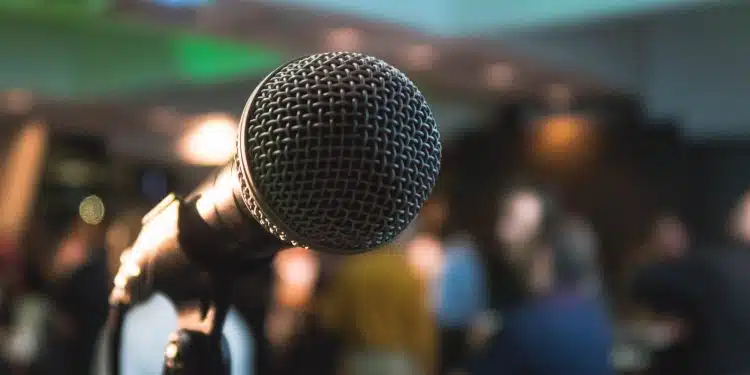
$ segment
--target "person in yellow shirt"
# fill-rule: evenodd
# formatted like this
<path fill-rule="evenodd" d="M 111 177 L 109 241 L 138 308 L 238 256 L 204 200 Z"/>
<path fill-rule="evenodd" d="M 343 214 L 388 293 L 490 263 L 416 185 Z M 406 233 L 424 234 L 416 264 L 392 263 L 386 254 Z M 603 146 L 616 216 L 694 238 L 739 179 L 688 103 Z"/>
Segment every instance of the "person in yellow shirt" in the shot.
<path fill-rule="evenodd" d="M 343 344 L 343 355 L 340 365 L 341 375 L 433 375 L 436 358 L 436 328 L 429 302 L 425 283 L 411 264 L 403 250 L 406 235 L 389 246 L 367 253 L 344 258 L 337 273 L 328 287 L 322 294 L 317 307 L 322 326 L 337 335 Z"/>

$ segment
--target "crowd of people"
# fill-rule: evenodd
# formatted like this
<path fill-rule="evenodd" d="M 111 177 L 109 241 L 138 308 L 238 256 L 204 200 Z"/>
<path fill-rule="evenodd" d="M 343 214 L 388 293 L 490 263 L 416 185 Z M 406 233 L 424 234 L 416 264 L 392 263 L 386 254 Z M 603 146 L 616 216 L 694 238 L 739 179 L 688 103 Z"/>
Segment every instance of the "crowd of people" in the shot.
<path fill-rule="evenodd" d="M 619 373 L 740 375 L 750 373 L 750 224 L 750 193 L 743 197 L 729 220 L 731 230 L 726 242 L 709 248 L 692 248 L 690 234 L 677 215 L 666 213 L 656 218 L 648 241 L 635 253 L 633 265 L 624 277 L 627 303 L 613 303 L 622 297 L 602 277 L 596 231 L 586 219 L 568 211 L 552 192 L 536 185 L 516 185 L 497 195 L 487 238 L 444 228 L 451 208 L 440 198 L 429 201 L 415 224 L 390 245 L 365 254 L 343 257 L 293 250 L 308 260 L 290 268 L 297 290 L 288 286 L 276 262 L 268 262 L 239 286 L 224 329 L 232 359 L 232 374 L 454 375 L 459 374 L 549 374 L 602 375 Z M 124 243 L 138 230 L 137 215 L 107 224 L 121 229 L 118 233 L 73 218 L 57 238 L 50 259 L 30 260 L 21 278 L 3 277 L 1 374 L 106 374 L 103 333 L 107 314 L 107 300 L 114 270 Z M 157 294 L 126 316 L 122 350 L 124 375 L 160 374 L 169 333 L 177 327 L 177 316 L 168 299 Z"/>

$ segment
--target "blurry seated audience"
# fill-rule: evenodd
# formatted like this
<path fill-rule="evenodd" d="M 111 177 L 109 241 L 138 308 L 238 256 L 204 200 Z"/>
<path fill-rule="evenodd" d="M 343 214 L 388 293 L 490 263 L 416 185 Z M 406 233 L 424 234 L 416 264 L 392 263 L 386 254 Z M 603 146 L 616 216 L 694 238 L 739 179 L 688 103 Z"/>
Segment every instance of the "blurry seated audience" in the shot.
<path fill-rule="evenodd" d="M 750 246 L 742 241 L 747 223 L 750 218 L 750 196 L 745 195 L 733 213 L 730 225 L 733 238 L 732 243 L 688 253 L 676 259 L 659 261 L 641 270 L 637 276 L 634 285 L 635 296 L 645 305 L 656 313 L 681 319 L 684 324 L 693 349 L 687 357 L 685 367 L 695 374 L 729 375 L 750 373 L 750 301 Z"/>
<path fill-rule="evenodd" d="M 344 258 L 337 273 L 321 297 L 319 308 L 322 326 L 338 336 L 341 340 L 343 353 L 338 373 L 342 375 L 430 375 L 434 373 L 436 357 L 436 330 L 424 282 L 413 268 L 404 252 L 405 244 L 413 234 L 405 232 L 399 239 L 384 247 L 367 253 Z"/>
<path fill-rule="evenodd" d="M 520 288 L 517 302 L 488 316 L 480 326 L 486 327 L 479 334 L 487 337 L 471 367 L 471 373 L 476 375 L 523 374 L 547 374 L 604 375 L 615 373 L 611 362 L 612 341 L 611 324 L 608 315 L 598 299 L 583 288 L 582 282 L 591 271 L 581 269 L 570 253 L 572 249 L 559 243 L 561 214 L 556 208 L 552 198 L 536 187 L 523 186 L 512 190 L 500 199 L 496 230 L 499 251 L 494 254 L 509 264 Z"/>
<path fill-rule="evenodd" d="M 125 316 L 121 346 L 121 375 L 158 375 L 162 373 L 164 361 L 164 353 L 171 333 L 177 329 L 178 315 L 172 302 L 164 295 L 157 292 L 146 301 L 134 306 Z M 228 344 L 231 360 L 231 375 L 253 375 L 253 340 L 247 325 L 233 307 L 229 312 L 224 325 L 223 332 Z M 114 275 L 119 267 L 121 254 L 135 239 L 140 229 L 141 210 L 133 210 L 115 220 L 107 233 L 107 241 L 109 246 L 108 259 L 109 274 Z M 106 354 L 107 343 L 105 332 L 101 332 L 96 366 L 94 370 L 95 375 L 108 373 Z M 107 287 L 112 284 L 112 276 L 108 276 Z"/>
<path fill-rule="evenodd" d="M 49 315 L 50 319 L 45 329 L 45 339 L 40 350 L 40 357 L 32 370 L 32 374 L 83 375 L 90 373 L 95 347 L 100 330 L 104 326 L 108 311 L 108 299 L 110 279 L 107 269 L 102 226 L 86 223 L 76 215 L 69 225 L 50 261 L 44 268 L 46 288 L 52 302 L 52 310 Z"/>

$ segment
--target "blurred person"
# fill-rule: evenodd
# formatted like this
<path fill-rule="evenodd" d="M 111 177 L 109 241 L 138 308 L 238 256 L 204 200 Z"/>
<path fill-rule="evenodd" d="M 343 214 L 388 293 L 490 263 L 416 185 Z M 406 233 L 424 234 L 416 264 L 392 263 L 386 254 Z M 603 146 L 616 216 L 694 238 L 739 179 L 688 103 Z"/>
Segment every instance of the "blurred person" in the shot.
<path fill-rule="evenodd" d="M 690 238 L 686 227 L 682 220 L 676 215 L 670 213 L 666 213 L 658 216 L 652 227 L 649 240 L 644 251 L 644 258 L 642 262 L 647 263 L 651 263 L 656 261 L 678 259 L 687 253 L 690 247 Z"/>
<path fill-rule="evenodd" d="M 691 371 L 689 358 L 692 349 L 690 339 L 684 335 L 686 327 L 684 321 L 675 315 L 675 312 L 665 308 L 640 313 L 634 327 L 634 334 L 640 341 L 646 343 L 651 353 L 648 373 L 657 374 L 686 374 Z M 641 272 L 648 273 L 654 265 L 679 262 L 682 257 L 688 254 L 690 242 L 688 232 L 684 224 L 676 215 L 667 213 L 659 216 L 654 222 L 650 236 L 642 255 L 641 264 L 636 271 L 636 279 Z"/>
<path fill-rule="evenodd" d="M 384 247 L 367 253 L 347 257 L 342 260 L 338 270 L 320 299 L 319 311 L 322 326 L 340 338 L 342 347 L 342 355 L 338 372 L 342 375 L 430 375 L 434 373 L 436 357 L 436 328 L 428 302 L 427 291 L 423 281 L 411 265 L 404 251 L 406 244 L 413 235 L 413 229 L 401 235 L 399 239 Z"/>
<path fill-rule="evenodd" d="M 156 293 L 147 300 L 134 306 L 126 315 L 124 321 L 120 353 L 121 357 L 121 375 L 161 375 L 164 363 L 164 353 L 168 343 L 170 334 L 177 330 L 178 316 L 172 301 L 160 293 Z M 231 308 L 224 323 L 223 332 L 227 342 L 231 358 L 230 369 L 232 375 L 253 375 L 253 338 L 248 327 L 235 308 Z M 107 232 L 107 241 L 109 245 L 108 258 L 108 276 L 107 287 L 111 286 L 112 280 L 120 265 L 121 254 L 135 239 L 141 227 L 142 210 L 134 209 L 115 220 Z M 100 334 L 96 365 L 93 371 L 96 375 L 107 374 L 107 336 L 104 331 Z"/>
<path fill-rule="evenodd" d="M 331 375 L 337 373 L 342 352 L 341 340 L 335 333 L 326 329 L 322 323 L 319 308 L 320 301 L 332 280 L 342 256 L 330 254 L 326 255 L 320 254 L 320 272 L 312 289 L 309 302 L 297 310 L 292 310 L 278 306 L 273 309 L 268 321 L 268 328 L 270 337 L 284 336 L 283 339 L 270 339 L 275 345 L 272 373 L 276 375 Z"/>
<path fill-rule="evenodd" d="M 506 306 L 492 325 L 493 332 L 471 367 L 471 373 L 476 375 L 491 374 L 548 374 L 605 375 L 614 373 L 611 361 L 612 340 L 611 325 L 608 315 L 597 299 L 583 287 L 584 276 L 593 272 L 587 268 L 592 262 L 578 262 L 572 252 L 582 252 L 561 242 L 561 214 L 550 196 L 535 186 L 520 186 L 500 198 L 495 231 L 498 244 L 496 256 L 503 258 L 517 279 L 515 285 L 519 287 L 515 303 Z"/>
<path fill-rule="evenodd" d="M 272 304 L 273 275 L 271 261 L 260 261 L 248 274 L 239 279 L 232 300 L 234 306 L 240 317 L 246 324 L 249 330 L 251 344 L 246 347 L 248 355 L 253 360 L 251 372 L 255 375 L 261 375 L 272 374 L 270 361 L 272 354 L 272 347 L 265 329 Z"/>
<path fill-rule="evenodd" d="M 687 329 L 683 329 L 682 336 L 689 340 L 691 349 L 689 355 L 684 356 L 688 373 L 721 375 L 746 374 L 750 373 L 750 281 L 750 245 L 741 241 L 709 249 L 689 252 L 678 258 L 655 263 L 641 270 L 634 283 L 634 295 L 649 308 L 659 314 L 679 318 Z M 741 238 L 744 231 L 741 224 L 750 218 L 750 206 L 745 195 L 734 211 L 731 220 L 734 239 Z"/>
<path fill-rule="evenodd" d="M 110 280 L 107 270 L 106 255 L 104 248 L 103 231 L 101 226 L 88 224 L 77 216 L 68 222 L 70 223 L 51 259 L 44 269 L 46 288 L 51 299 L 52 307 L 40 356 L 32 368 L 32 374 L 83 375 L 90 373 L 99 332 L 105 323 L 108 311 L 108 299 Z"/>
<path fill-rule="evenodd" d="M 441 236 L 448 212 L 444 199 L 438 196 L 430 199 L 425 205 L 413 225 L 414 236 L 405 243 L 405 252 L 410 263 L 427 287 L 431 306 L 436 305 L 439 279 L 443 271 L 443 264 L 445 260 L 445 248 Z"/>
<path fill-rule="evenodd" d="M 438 278 L 442 270 L 442 264 L 444 260 L 444 252 L 442 242 L 432 234 L 424 233 L 418 233 L 405 247 L 405 251 L 408 261 L 427 286 L 429 291 L 433 291 Z M 432 292 L 429 297 L 433 297 Z"/>
<path fill-rule="evenodd" d="M 440 331 L 441 340 L 440 373 L 452 373 L 466 370 L 469 355 L 467 338 L 469 330 L 476 317 L 487 309 L 487 292 L 484 268 L 480 257 L 477 253 L 476 245 L 470 236 L 465 233 L 459 233 L 446 240 L 443 267 L 437 282 L 436 318 Z"/>
<path fill-rule="evenodd" d="M 0 352 L 11 368 L 11 373 L 24 373 L 37 361 L 47 332 L 50 308 L 50 300 L 45 293 L 45 280 L 42 272 L 43 256 L 39 256 L 41 250 L 49 250 L 49 239 L 46 231 L 42 229 L 41 223 L 37 221 L 27 227 L 19 246 L 7 241 L 5 250 L 9 250 L 0 262 L 0 280 L 0 288 L 6 292 L 0 302 L 2 313 L 0 327 Z"/>
<path fill-rule="evenodd" d="M 283 352 L 293 339 L 298 330 L 304 322 L 305 314 L 313 297 L 320 273 L 319 258 L 312 250 L 297 247 L 283 250 L 276 254 L 274 261 L 275 276 L 273 305 L 269 312 L 267 323 L 265 328 L 271 344 L 275 352 Z"/>
<path fill-rule="evenodd" d="M 599 248 L 597 234 L 589 223 L 581 217 L 573 215 L 563 220 L 556 246 L 560 247 L 560 254 L 565 255 L 558 257 L 556 266 L 559 279 L 569 277 L 574 287 L 583 293 L 602 299 L 602 302 L 606 302 L 606 297 L 601 276 L 601 270 L 598 252 Z"/>

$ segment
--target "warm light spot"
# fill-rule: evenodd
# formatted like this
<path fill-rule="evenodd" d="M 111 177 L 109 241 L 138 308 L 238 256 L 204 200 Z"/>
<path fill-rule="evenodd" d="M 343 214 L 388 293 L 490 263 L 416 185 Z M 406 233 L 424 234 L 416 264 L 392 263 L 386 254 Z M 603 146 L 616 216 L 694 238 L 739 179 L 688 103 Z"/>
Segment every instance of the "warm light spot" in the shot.
<path fill-rule="evenodd" d="M 225 115 L 207 115 L 198 118 L 182 139 L 179 145 L 179 153 L 186 162 L 199 165 L 220 165 L 230 161 L 234 154 L 237 126 L 237 122 L 229 116 Z"/>
<path fill-rule="evenodd" d="M 96 225 L 100 223 L 104 219 L 105 213 L 105 207 L 102 199 L 95 195 L 90 195 L 82 200 L 79 206 L 79 215 L 84 222 L 91 225 Z"/>
<path fill-rule="evenodd" d="M 407 245 L 407 256 L 411 264 L 419 275 L 430 281 L 434 280 L 438 275 L 442 268 L 443 258 L 443 251 L 442 244 L 435 238 L 429 235 L 418 235 Z"/>
<path fill-rule="evenodd" d="M 166 348 L 165 352 L 165 356 L 169 359 L 176 359 L 177 356 L 179 352 L 179 350 L 178 346 L 174 343 L 169 343 Z"/>
<path fill-rule="evenodd" d="M 589 157 L 596 148 L 596 140 L 590 123 L 582 116 L 564 114 L 546 117 L 537 125 L 533 146 L 536 157 L 546 162 L 562 163 L 575 165 L 574 161 L 582 162 Z"/>
<path fill-rule="evenodd" d="M 583 138 L 585 130 L 581 120 L 575 117 L 567 116 L 556 116 L 547 120 L 544 125 L 540 135 L 543 145 L 550 149 L 560 149 L 569 148 L 577 144 Z"/>
<path fill-rule="evenodd" d="M 304 305 L 309 299 L 311 295 L 318 276 L 319 268 L 318 260 L 314 253 L 308 249 L 302 248 L 291 248 L 278 253 L 274 262 L 274 265 L 278 279 L 276 287 L 278 301 L 286 306 L 297 307 Z"/>

